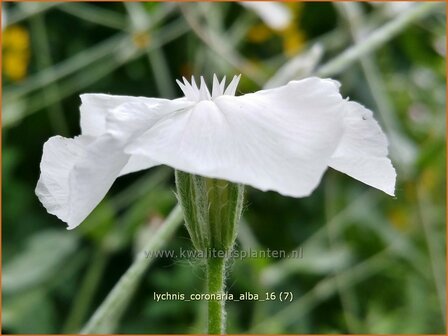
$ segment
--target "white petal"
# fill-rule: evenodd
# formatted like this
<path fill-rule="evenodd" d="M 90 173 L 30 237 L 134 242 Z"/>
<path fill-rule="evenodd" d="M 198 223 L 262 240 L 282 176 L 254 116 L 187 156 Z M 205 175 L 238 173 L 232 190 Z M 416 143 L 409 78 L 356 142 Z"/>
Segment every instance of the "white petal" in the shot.
<path fill-rule="evenodd" d="M 100 136 L 107 132 L 115 137 L 120 139 L 123 143 L 140 134 L 155 121 L 165 112 L 160 106 L 168 104 L 171 109 L 181 108 L 185 105 L 191 104 L 182 99 L 176 99 L 172 101 L 163 99 L 139 97 L 119 96 L 100 94 L 85 94 L 80 96 L 83 103 L 81 106 L 81 126 L 83 135 Z M 137 171 L 150 168 L 159 163 L 140 157 L 131 157 L 126 165 L 119 174 L 120 176 Z"/>
<path fill-rule="evenodd" d="M 314 78 L 292 82 L 287 85 L 276 89 L 262 91 L 238 97 L 226 96 L 217 97 L 214 101 L 203 101 L 186 111 L 175 113 L 157 123 L 124 150 L 130 154 L 145 156 L 159 162 L 187 172 L 251 185 L 262 190 L 275 190 L 282 194 L 299 197 L 308 195 L 317 185 L 342 135 L 342 115 L 344 102 L 339 94 L 337 85 L 333 81 Z"/>
<path fill-rule="evenodd" d="M 143 156 L 142 156 L 135 155 L 131 156 L 127 164 L 122 169 L 119 174 L 119 176 L 122 176 L 130 173 L 137 172 L 143 170 L 145 170 L 155 166 L 159 165 L 159 163 L 147 157 Z"/>
<path fill-rule="evenodd" d="M 291 22 L 292 16 L 288 8 L 283 4 L 278 3 L 274 2 L 256 1 L 247 1 L 239 3 L 255 12 L 265 23 L 267 25 L 273 29 L 277 29 L 280 30 L 286 28 L 289 24 Z"/>
<path fill-rule="evenodd" d="M 99 138 L 94 138 L 87 136 L 80 136 L 74 139 L 69 139 L 58 136 L 50 138 L 45 144 L 41 164 L 41 175 L 36 188 L 36 193 L 42 203 L 49 213 L 53 214 L 68 224 L 68 229 L 73 229 L 83 221 L 103 198 L 120 172 L 128 161 L 129 155 L 124 154 L 121 150 L 123 146 L 110 136 L 106 135 Z"/>
<path fill-rule="evenodd" d="M 81 125 L 81 131 L 82 135 L 98 136 L 103 134 L 105 131 L 106 118 L 109 111 L 124 103 L 135 102 L 141 102 L 151 104 L 167 101 L 166 99 L 150 98 L 101 94 L 84 94 L 80 96 L 82 103 L 80 107 L 81 117 L 80 123 Z"/>
<path fill-rule="evenodd" d="M 124 143 L 128 142 L 137 137 L 152 127 L 162 119 L 168 117 L 172 114 L 186 109 L 194 105 L 194 103 L 185 99 L 177 99 L 173 100 L 164 100 L 159 103 L 134 102 L 126 103 L 120 105 L 114 109 L 110 110 L 106 119 L 106 123 L 105 127 L 107 134 L 111 134 L 114 138 L 119 139 Z"/>
<path fill-rule="evenodd" d="M 194 104 L 184 99 L 177 99 L 172 101 L 165 101 L 161 103 L 153 104 L 149 104 L 140 102 L 128 103 L 123 104 L 109 112 L 106 124 L 106 132 L 123 143 L 130 142 L 162 119 L 168 117 L 173 113 L 176 113 Z M 129 161 L 120 173 L 120 176 L 130 173 L 150 168 L 159 164 L 159 163 L 145 156 L 134 155 L 130 157 Z"/>
<path fill-rule="evenodd" d="M 344 120 L 345 131 L 340 143 L 330 162 L 331 167 L 342 172 L 371 186 L 381 190 L 390 195 L 394 195 L 396 177 L 396 173 L 388 156 L 388 145 L 386 137 L 379 125 L 375 120 L 371 111 L 356 102 L 347 102 Z"/>
<path fill-rule="evenodd" d="M 129 141 L 140 135 L 155 122 L 160 119 L 164 112 L 161 108 L 161 104 L 151 105 L 143 103 L 126 103 L 110 111 L 107 119 L 106 126 L 107 132 L 117 139 L 124 143 Z M 132 155 L 125 167 L 120 172 L 120 176 L 146 169 L 156 166 L 159 163 L 146 157 L 142 157 L 137 155 Z"/>
<path fill-rule="evenodd" d="M 109 108 L 106 113 L 101 136 L 89 136 L 83 135 L 73 139 L 54 137 L 47 141 L 44 146 L 44 151 L 41 163 L 41 175 L 36 189 L 36 193 L 48 212 L 57 216 L 68 224 L 70 230 L 75 227 L 83 221 L 102 199 L 117 177 L 128 173 L 152 167 L 159 163 L 146 157 L 136 156 L 130 156 L 124 153 L 123 149 L 127 142 L 142 134 L 146 129 L 152 126 L 162 118 L 192 104 L 184 99 L 170 100 L 134 100 L 130 103 L 124 103 L 114 108 Z"/>

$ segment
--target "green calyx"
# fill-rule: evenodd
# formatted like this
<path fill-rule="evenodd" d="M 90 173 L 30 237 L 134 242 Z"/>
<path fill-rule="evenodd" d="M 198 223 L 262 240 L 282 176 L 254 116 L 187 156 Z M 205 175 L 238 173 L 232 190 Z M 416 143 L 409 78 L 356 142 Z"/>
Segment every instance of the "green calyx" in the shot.
<path fill-rule="evenodd" d="M 182 207 L 186 226 L 195 248 L 199 251 L 203 251 L 209 257 L 205 260 L 207 279 L 207 292 L 211 294 L 225 294 L 225 270 L 229 252 L 233 247 L 237 235 L 238 227 L 243 205 L 244 186 L 226 181 L 217 179 L 208 178 L 187 173 L 176 170 L 175 174 L 178 200 Z M 225 334 L 225 299 L 217 299 L 208 301 L 208 334 Z M 222 254 L 217 256 L 209 256 L 209 250 Z"/>
<path fill-rule="evenodd" d="M 183 209 L 186 226 L 195 248 L 200 251 L 206 251 L 212 249 L 227 252 L 232 249 L 234 243 L 237 235 L 238 223 L 242 212 L 243 202 L 244 186 L 223 180 L 208 178 L 183 172 L 176 170 L 175 174 L 177 190 L 177 197 Z"/>

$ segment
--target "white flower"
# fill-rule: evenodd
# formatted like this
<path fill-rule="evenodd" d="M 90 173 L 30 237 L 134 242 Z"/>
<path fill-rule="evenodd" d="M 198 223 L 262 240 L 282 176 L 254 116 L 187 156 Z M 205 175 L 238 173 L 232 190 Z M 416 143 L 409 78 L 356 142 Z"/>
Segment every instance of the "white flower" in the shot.
<path fill-rule="evenodd" d="M 215 75 L 211 94 L 201 77 L 200 88 L 194 81 L 178 83 L 186 97 L 172 100 L 99 94 L 81 94 L 81 135 L 72 139 L 54 136 L 45 143 L 41 165 L 41 175 L 35 192 L 48 212 L 57 216 L 72 229 L 82 222 L 103 198 L 116 178 L 125 174 L 163 164 L 190 173 L 250 185 L 261 190 L 274 190 L 284 195 L 299 197 L 307 196 L 315 189 L 328 166 L 338 170 L 393 196 L 396 173 L 387 155 L 387 140 L 371 112 L 359 104 L 343 99 L 339 92 L 339 83 L 329 79 L 311 78 L 290 82 L 285 86 L 234 97 L 240 77 L 235 77 L 225 90 L 225 78 L 219 83 Z"/>

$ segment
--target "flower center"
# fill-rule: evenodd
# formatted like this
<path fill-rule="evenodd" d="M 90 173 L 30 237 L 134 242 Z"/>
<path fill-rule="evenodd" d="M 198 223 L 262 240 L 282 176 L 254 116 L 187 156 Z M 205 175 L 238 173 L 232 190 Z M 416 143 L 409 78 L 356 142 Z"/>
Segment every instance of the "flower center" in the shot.
<path fill-rule="evenodd" d="M 185 77 L 183 77 L 183 83 L 178 80 L 175 80 L 183 92 L 186 98 L 191 101 L 198 102 L 204 100 L 212 100 L 219 96 L 224 95 L 229 95 L 234 96 L 240 79 L 242 75 L 234 76 L 232 80 L 225 89 L 225 85 L 226 77 L 224 76 L 220 83 L 215 75 L 213 75 L 213 82 L 212 91 L 211 95 L 202 75 L 200 78 L 200 87 L 197 86 L 195 79 L 192 75 L 191 79 L 191 83 L 187 81 Z"/>

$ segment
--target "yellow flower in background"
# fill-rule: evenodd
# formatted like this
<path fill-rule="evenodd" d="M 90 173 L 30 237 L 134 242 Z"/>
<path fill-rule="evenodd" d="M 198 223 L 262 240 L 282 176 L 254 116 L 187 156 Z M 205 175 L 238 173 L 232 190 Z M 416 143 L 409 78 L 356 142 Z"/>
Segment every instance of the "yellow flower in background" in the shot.
<path fill-rule="evenodd" d="M 247 36 L 248 40 L 254 43 L 261 43 L 267 40 L 273 35 L 273 31 L 269 27 L 262 23 L 254 25 L 248 32 Z"/>
<path fill-rule="evenodd" d="M 281 37 L 283 46 L 283 53 L 287 56 L 292 56 L 296 54 L 304 47 L 306 40 L 306 36 L 303 30 L 301 30 L 298 24 L 302 13 L 303 3 L 295 2 L 291 3 L 274 4 L 277 6 L 282 6 L 282 11 L 277 10 L 279 15 L 283 10 L 284 14 L 288 13 L 288 15 L 283 15 L 282 25 L 274 25 L 264 18 L 270 13 L 265 13 L 260 9 L 264 9 L 266 12 L 273 9 L 271 4 L 267 3 L 261 5 L 266 7 L 268 5 L 272 7 L 264 8 L 255 6 L 260 6 L 259 2 L 251 5 L 257 9 L 257 14 L 259 15 L 263 22 L 255 25 L 249 30 L 247 36 L 248 40 L 254 43 L 263 43 L 275 35 Z"/>
<path fill-rule="evenodd" d="M 402 232 L 405 232 L 411 229 L 413 222 L 412 214 L 409 211 L 409 210 L 404 207 L 399 207 L 401 208 L 396 208 L 390 211 L 388 215 L 388 219 L 389 219 L 394 228 Z"/>
<path fill-rule="evenodd" d="M 26 75 L 29 63 L 30 55 L 30 39 L 28 31 L 24 28 L 20 26 L 11 26 L 4 29 L 3 34 L 3 43 L 2 47 L 3 55 L 3 62 L 2 66 L 3 72 L 7 77 L 13 81 L 21 81 Z"/>
<path fill-rule="evenodd" d="M 444 183 L 439 179 L 438 172 L 438 171 L 432 167 L 427 167 L 422 173 L 420 178 L 421 184 L 424 188 L 426 191 L 431 192 L 435 190 L 441 184 L 439 183 Z"/>
<path fill-rule="evenodd" d="M 132 38 L 133 42 L 138 48 L 143 49 L 147 48 L 149 46 L 151 39 L 151 38 L 148 32 L 144 31 L 140 31 L 142 32 L 137 32 L 133 34 Z"/>
<path fill-rule="evenodd" d="M 306 37 L 303 31 L 294 26 L 290 26 L 284 30 L 281 35 L 283 39 L 283 51 L 286 56 L 293 56 L 299 52 L 304 46 L 306 41 Z"/>
<path fill-rule="evenodd" d="M 290 9 L 292 15 L 292 19 L 289 24 L 286 28 L 282 30 L 281 34 L 283 41 L 283 51 L 286 56 L 292 56 L 296 54 L 304 47 L 306 40 L 306 36 L 304 31 L 300 28 L 298 24 L 300 20 L 303 10 L 303 3 L 299 2 L 293 2 L 284 4 Z"/>

